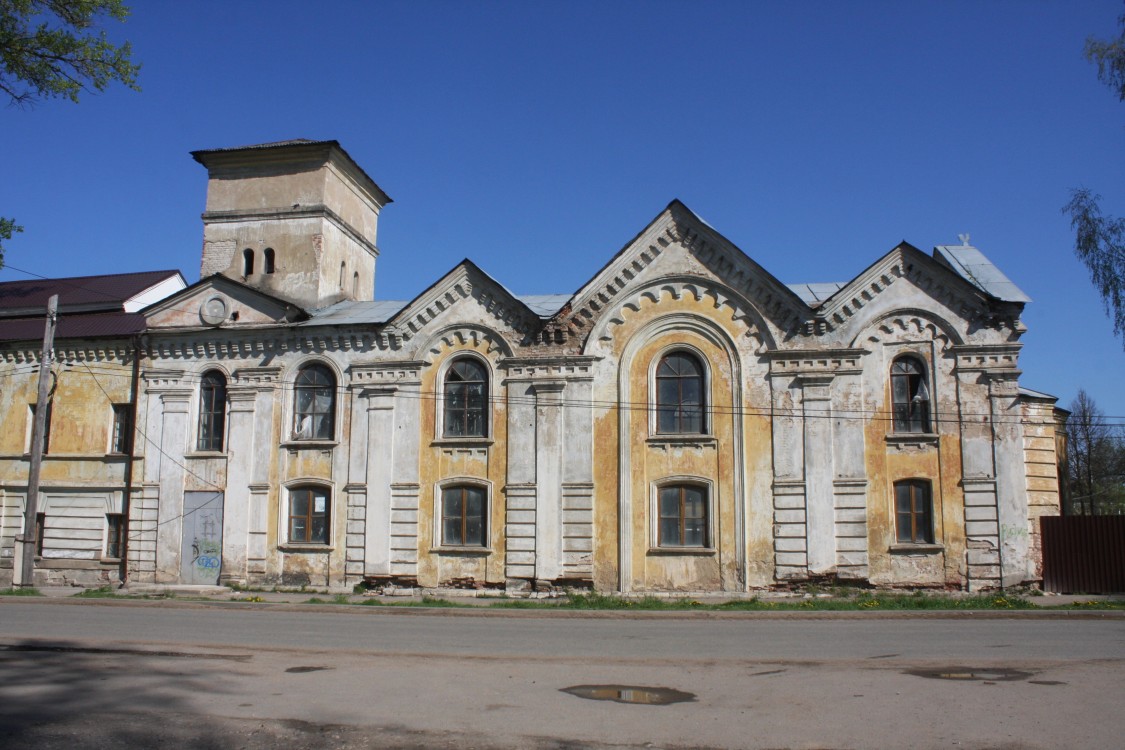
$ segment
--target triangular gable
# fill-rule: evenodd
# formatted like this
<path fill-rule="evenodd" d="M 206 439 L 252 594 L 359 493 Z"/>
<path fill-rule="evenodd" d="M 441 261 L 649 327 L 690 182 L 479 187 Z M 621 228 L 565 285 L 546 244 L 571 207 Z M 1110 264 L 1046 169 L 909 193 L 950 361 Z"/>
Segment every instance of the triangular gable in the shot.
<path fill-rule="evenodd" d="M 411 301 L 387 322 L 387 332 L 395 334 L 405 341 L 414 337 L 455 304 L 463 299 L 472 298 L 495 320 L 514 330 L 526 332 L 537 326 L 539 318 L 532 310 L 498 282 L 466 258 Z"/>
<path fill-rule="evenodd" d="M 679 201 L 674 199 L 650 224 L 628 243 L 577 292 L 558 315 L 575 328 L 588 330 L 603 309 L 624 291 L 643 283 L 648 268 L 673 244 L 679 244 L 723 283 L 752 302 L 756 310 L 781 331 L 789 330 L 810 317 L 810 308 L 800 297 Z"/>
<path fill-rule="evenodd" d="M 816 311 L 816 319 L 808 325 L 814 325 L 821 331 L 831 331 L 845 324 L 900 278 L 909 278 L 914 285 L 951 310 L 959 313 L 963 310 L 987 310 L 993 298 L 950 268 L 907 242 L 903 241 L 868 267 L 821 304 Z"/>
<path fill-rule="evenodd" d="M 227 328 L 283 324 L 302 320 L 307 317 L 305 311 L 293 304 L 240 283 L 220 274 L 216 274 L 205 278 L 174 295 L 140 310 L 147 320 L 147 329 L 190 328 Z"/>

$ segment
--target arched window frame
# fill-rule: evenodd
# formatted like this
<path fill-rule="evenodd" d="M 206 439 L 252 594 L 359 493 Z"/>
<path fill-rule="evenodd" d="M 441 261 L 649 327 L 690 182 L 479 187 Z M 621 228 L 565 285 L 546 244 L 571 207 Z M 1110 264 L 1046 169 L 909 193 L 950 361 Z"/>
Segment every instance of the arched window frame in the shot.
<path fill-rule="evenodd" d="M 334 369 L 320 360 L 303 363 L 297 370 L 293 381 L 292 422 L 292 441 L 331 441 L 335 440 L 338 377 Z"/>
<path fill-rule="evenodd" d="M 334 493 L 332 484 L 321 480 L 304 478 L 285 483 L 283 512 L 279 514 L 280 529 L 279 538 L 283 547 L 302 547 L 329 548 L 333 547 Z"/>
<path fill-rule="evenodd" d="M 491 534 L 492 482 L 475 477 L 453 477 L 435 484 L 434 539 L 435 548 L 469 552 L 488 551 L 491 547 Z M 478 506 L 474 511 L 468 502 L 475 493 L 478 499 Z M 460 502 L 455 513 L 451 503 L 455 500 Z M 478 525 L 474 527 L 474 519 Z"/>
<path fill-rule="evenodd" d="M 438 433 L 442 439 L 485 439 L 489 437 L 492 424 L 491 413 L 491 391 L 493 376 L 489 363 L 482 358 L 469 354 L 458 354 L 450 359 L 441 373 L 441 391 L 442 395 L 438 417 Z M 461 376 L 458 372 L 460 363 L 468 363 L 479 368 L 482 380 L 467 381 L 453 378 Z M 454 387 L 457 383 L 482 383 L 482 391 L 474 407 L 472 401 L 472 395 L 468 390 Z M 472 412 L 477 412 L 479 426 L 473 427 Z M 457 391 L 466 391 L 465 397 L 461 398 L 457 396 Z"/>
<path fill-rule="evenodd" d="M 242 258 L 242 276 L 245 278 L 252 276 L 254 272 L 254 251 L 250 248 L 243 249 Z"/>
<path fill-rule="evenodd" d="M 263 250 L 263 274 L 273 274 L 275 271 L 275 252 L 273 248 L 268 247 Z"/>
<path fill-rule="evenodd" d="M 933 430 L 931 417 L 932 385 L 928 367 L 925 359 L 915 354 L 905 354 L 894 358 L 890 370 L 890 384 L 892 408 L 892 431 L 897 434 L 931 434 Z"/>
<path fill-rule="evenodd" d="M 196 450 L 203 452 L 221 452 L 225 451 L 228 404 L 228 380 L 225 373 L 217 369 L 209 369 L 200 376 L 200 383 L 196 443 Z"/>
<path fill-rule="evenodd" d="M 909 478 L 893 482 L 892 500 L 895 523 L 895 542 L 900 545 L 934 545 L 936 536 L 935 523 L 935 511 L 933 495 L 933 484 L 930 480 L 922 478 Z"/>
<path fill-rule="evenodd" d="M 714 550 L 715 530 L 715 498 L 713 481 L 703 477 L 683 475 L 666 477 L 653 483 L 651 492 L 650 511 L 650 549 L 655 552 L 709 553 Z M 696 492 L 701 496 L 702 517 L 687 507 L 687 493 Z M 672 513 L 668 503 L 672 492 L 677 494 L 677 512 Z"/>
<path fill-rule="evenodd" d="M 660 352 L 652 361 L 649 378 L 650 388 L 650 434 L 658 436 L 692 436 L 709 435 L 711 428 L 710 420 L 711 390 L 710 367 L 707 359 L 696 347 L 677 345 Z M 668 359 L 681 355 L 693 361 L 698 370 L 699 403 L 698 408 L 698 429 L 693 429 L 696 425 L 684 423 L 683 378 L 668 378 L 662 374 L 662 367 Z M 671 415 L 662 396 L 662 383 L 674 379 L 679 380 L 679 397 L 671 402 Z"/>

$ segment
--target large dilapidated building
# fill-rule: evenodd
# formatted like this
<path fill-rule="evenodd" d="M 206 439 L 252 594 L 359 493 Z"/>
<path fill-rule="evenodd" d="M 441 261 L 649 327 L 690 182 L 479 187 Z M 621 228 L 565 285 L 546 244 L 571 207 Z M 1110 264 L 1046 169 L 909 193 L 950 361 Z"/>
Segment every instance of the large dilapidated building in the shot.
<path fill-rule="evenodd" d="M 967 241 L 925 252 L 902 242 L 846 284 L 784 284 L 675 200 L 574 293 L 517 296 L 467 260 L 410 301 L 373 300 L 378 217 L 390 199 L 335 141 L 292 141 L 193 153 L 209 174 L 200 280 L 145 307 L 134 359 L 117 338 L 101 341 L 120 348 L 117 396 L 135 410 L 136 438 L 129 447 L 128 476 L 105 488 L 128 531 L 114 548 L 130 581 L 350 588 L 356 584 L 522 591 L 575 587 L 624 592 L 743 592 L 812 580 L 841 579 L 881 585 L 979 589 L 1037 580 L 1039 515 L 1058 513 L 1055 399 L 1020 387 L 1023 293 Z M 0 382 L 4 420 L 0 563 L 9 574 L 26 485 L 26 436 L 34 385 L 35 341 L 7 338 L 0 355 L 18 373 Z M 93 438 L 59 460 L 48 485 L 82 484 L 101 445 Z M 109 376 L 101 364 L 82 390 L 55 392 L 55 414 L 72 409 L 65 400 L 94 400 Z M 102 409 L 72 423 L 84 435 L 113 429 L 116 411 Z M 64 507 L 47 504 L 45 529 L 69 525 Z M 38 573 L 76 580 L 91 576 L 51 563 Z"/>

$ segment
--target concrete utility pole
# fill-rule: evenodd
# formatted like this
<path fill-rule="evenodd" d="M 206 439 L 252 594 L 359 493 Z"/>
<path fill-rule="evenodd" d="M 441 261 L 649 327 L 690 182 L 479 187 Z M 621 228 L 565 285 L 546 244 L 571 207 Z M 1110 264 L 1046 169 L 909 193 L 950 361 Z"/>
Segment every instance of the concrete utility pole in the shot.
<path fill-rule="evenodd" d="M 48 410 L 49 378 L 51 368 L 53 345 L 57 317 L 58 295 L 52 295 L 48 301 L 46 323 L 39 371 L 38 392 L 31 439 L 28 484 L 25 511 L 24 531 L 22 540 L 20 575 L 17 585 L 28 588 L 33 585 L 34 558 L 37 544 L 36 523 L 38 512 L 38 499 L 41 467 L 43 452 L 43 438 Z"/>

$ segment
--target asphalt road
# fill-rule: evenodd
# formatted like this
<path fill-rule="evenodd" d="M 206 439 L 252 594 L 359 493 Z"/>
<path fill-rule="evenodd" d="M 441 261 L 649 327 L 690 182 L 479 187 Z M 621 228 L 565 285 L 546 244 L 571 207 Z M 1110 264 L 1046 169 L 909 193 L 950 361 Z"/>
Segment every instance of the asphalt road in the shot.
<path fill-rule="evenodd" d="M 575 617 L 364 609 L 52 602 L 0 599 L 0 747 L 99 748 L 144 746 L 238 748 L 480 747 L 485 748 L 669 747 L 780 748 L 1116 748 L 1125 736 L 1125 619 L 1031 618 L 683 617 Z M 690 694 L 686 702 L 658 705 L 592 700 L 562 691 L 584 684 L 668 688 Z M 623 692 L 624 698 L 651 699 L 652 694 Z"/>

